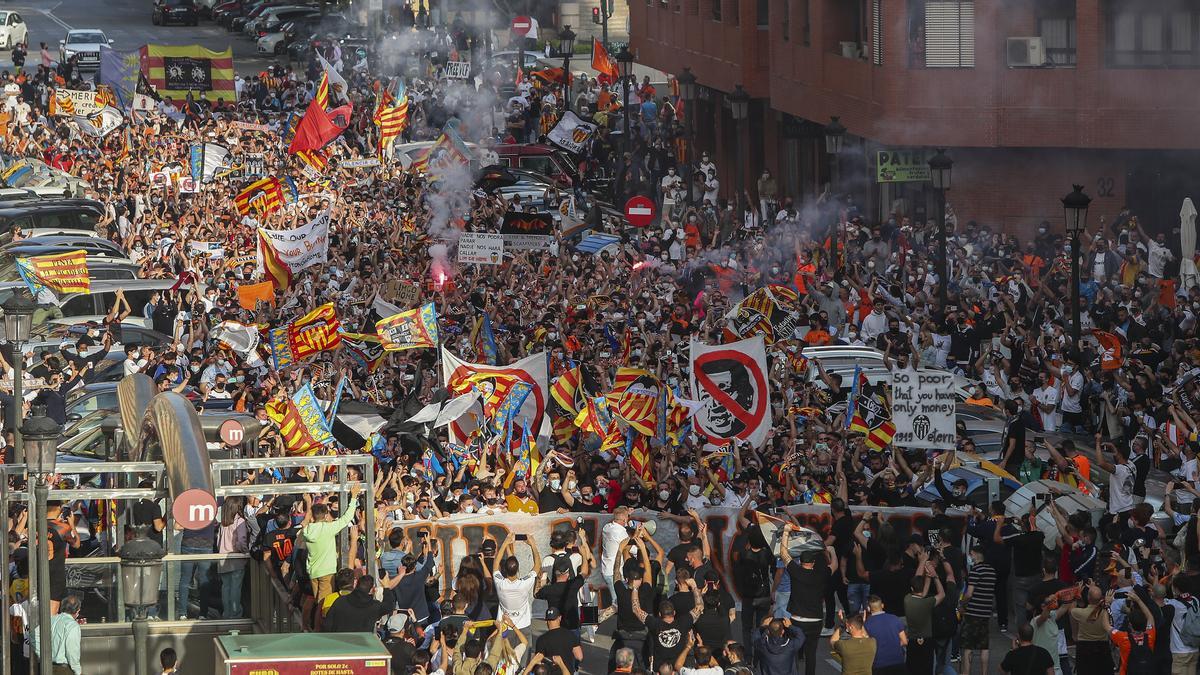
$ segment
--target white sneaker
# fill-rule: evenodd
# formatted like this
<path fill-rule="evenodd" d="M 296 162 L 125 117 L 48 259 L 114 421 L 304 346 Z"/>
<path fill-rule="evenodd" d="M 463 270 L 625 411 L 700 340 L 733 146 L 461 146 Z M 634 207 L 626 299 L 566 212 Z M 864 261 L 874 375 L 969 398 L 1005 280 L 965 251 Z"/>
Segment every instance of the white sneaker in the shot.
<path fill-rule="evenodd" d="M 833 635 L 834 629 L 832 628 L 823 628 L 820 634 L 820 637 L 829 637 Z"/>

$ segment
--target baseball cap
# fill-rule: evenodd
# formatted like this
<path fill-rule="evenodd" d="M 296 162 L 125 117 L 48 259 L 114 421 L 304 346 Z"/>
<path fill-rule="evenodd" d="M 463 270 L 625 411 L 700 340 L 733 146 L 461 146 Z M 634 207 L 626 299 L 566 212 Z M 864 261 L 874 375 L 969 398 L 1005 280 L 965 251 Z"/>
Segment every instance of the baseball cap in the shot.
<path fill-rule="evenodd" d="M 398 633 L 403 631 L 408 621 L 408 615 L 401 613 L 396 613 L 389 618 L 386 625 L 389 633 Z"/>
<path fill-rule="evenodd" d="M 566 557 L 560 557 L 554 561 L 552 568 L 553 575 L 557 575 L 566 572 L 571 572 L 573 568 L 571 561 Z"/>
<path fill-rule="evenodd" d="M 561 617 L 561 613 L 559 609 L 555 607 L 549 607 L 546 611 L 544 617 L 544 621 L 551 621 L 559 619 Z"/>
<path fill-rule="evenodd" d="M 494 540 L 485 540 L 481 546 L 481 551 L 486 552 L 495 552 L 497 548 L 496 544 Z"/>

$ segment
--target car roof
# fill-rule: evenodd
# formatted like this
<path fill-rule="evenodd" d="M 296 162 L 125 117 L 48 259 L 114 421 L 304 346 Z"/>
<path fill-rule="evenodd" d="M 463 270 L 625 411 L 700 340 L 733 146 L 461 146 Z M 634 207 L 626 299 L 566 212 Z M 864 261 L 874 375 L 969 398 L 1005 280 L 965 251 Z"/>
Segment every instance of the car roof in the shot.
<path fill-rule="evenodd" d="M 29 214 L 44 213 L 77 212 L 92 212 L 99 216 L 104 210 L 102 205 L 97 202 L 93 204 L 85 203 L 85 200 L 74 200 L 70 202 L 55 200 L 41 200 L 9 205 L 0 205 L 0 216 L 17 216 Z"/>

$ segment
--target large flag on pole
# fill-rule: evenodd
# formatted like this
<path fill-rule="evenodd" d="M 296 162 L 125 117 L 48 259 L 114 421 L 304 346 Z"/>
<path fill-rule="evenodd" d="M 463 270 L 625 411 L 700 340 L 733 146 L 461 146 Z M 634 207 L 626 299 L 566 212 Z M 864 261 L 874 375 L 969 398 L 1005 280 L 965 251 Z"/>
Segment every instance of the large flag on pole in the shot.
<path fill-rule="evenodd" d="M 184 101 L 190 92 L 197 100 L 203 92 L 209 101 L 235 101 L 234 72 L 232 53 L 230 48 L 220 52 L 209 50 L 199 45 L 173 46 L 149 44 L 141 47 L 142 69 L 148 80 L 162 97 L 174 101 Z"/>
<path fill-rule="evenodd" d="M 353 109 L 351 104 L 347 103 L 332 110 L 326 110 L 329 101 L 327 76 L 322 77 L 322 86 L 309 104 L 304 115 L 297 124 L 295 134 L 288 148 L 288 153 L 295 154 L 304 150 L 318 150 L 327 145 L 340 135 L 349 125 Z M 321 88 L 325 90 L 322 96 Z"/>
<path fill-rule="evenodd" d="M 515 415 L 515 419 L 528 418 L 531 428 L 538 429 L 545 414 L 548 401 L 548 372 L 546 352 L 539 352 L 505 366 L 493 366 L 463 361 L 447 350 L 442 348 L 442 368 L 443 380 L 451 394 L 457 396 L 476 390 L 482 400 L 463 416 L 450 424 L 449 430 L 451 443 L 465 444 L 479 429 L 484 420 L 493 416 L 517 381 L 530 385 L 530 391 Z"/>
<path fill-rule="evenodd" d="M 600 73 L 605 75 L 614 82 L 619 79 L 619 69 L 615 61 L 608 55 L 607 51 L 599 39 L 593 38 L 593 45 L 592 68 Z"/>

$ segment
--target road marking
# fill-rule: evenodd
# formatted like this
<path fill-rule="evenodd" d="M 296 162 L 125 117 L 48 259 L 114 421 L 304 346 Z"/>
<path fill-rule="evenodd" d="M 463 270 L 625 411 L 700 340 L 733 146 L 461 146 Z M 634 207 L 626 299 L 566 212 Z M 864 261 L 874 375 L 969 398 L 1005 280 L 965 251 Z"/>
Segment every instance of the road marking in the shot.
<path fill-rule="evenodd" d="M 59 7 L 63 3 L 59 2 L 51 8 L 44 10 L 34 10 L 55 23 L 65 30 L 69 31 L 73 30 L 73 27 L 60 19 L 52 12 Z"/>

